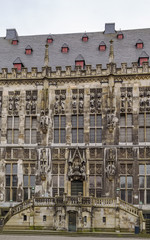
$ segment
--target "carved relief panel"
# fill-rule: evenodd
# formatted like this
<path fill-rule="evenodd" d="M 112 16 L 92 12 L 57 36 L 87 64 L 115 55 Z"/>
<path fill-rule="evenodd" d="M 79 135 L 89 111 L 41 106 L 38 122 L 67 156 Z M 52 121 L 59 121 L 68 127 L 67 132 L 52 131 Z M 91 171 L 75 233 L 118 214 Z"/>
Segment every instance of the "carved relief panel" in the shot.
<path fill-rule="evenodd" d="M 84 109 L 84 89 L 73 89 L 72 92 L 72 103 L 71 105 L 72 109 L 72 113 L 75 114 L 79 113 L 83 113 Z"/>
<path fill-rule="evenodd" d="M 131 87 L 127 88 L 123 87 L 125 88 L 121 88 L 120 90 L 121 92 L 121 99 L 120 106 L 120 110 L 122 113 L 127 112 L 132 112 L 133 102 L 133 94 L 132 89 Z"/>
<path fill-rule="evenodd" d="M 8 101 L 8 114 L 11 115 L 17 115 L 19 114 L 20 106 L 20 91 L 16 91 L 12 92 L 13 91 L 9 92 Z"/>
<path fill-rule="evenodd" d="M 100 88 L 96 89 L 90 89 L 90 112 L 93 113 L 99 113 L 101 112 L 102 104 L 102 89 Z"/>
<path fill-rule="evenodd" d="M 36 90 L 34 91 L 26 91 L 26 114 L 36 114 L 37 108 L 37 92 Z"/>
<path fill-rule="evenodd" d="M 66 97 L 66 90 L 56 90 L 55 93 L 55 101 L 54 108 L 55 114 L 65 114 Z"/>
<path fill-rule="evenodd" d="M 140 112 L 148 111 L 149 113 L 150 109 L 150 87 L 140 87 L 139 90 L 139 108 Z"/>

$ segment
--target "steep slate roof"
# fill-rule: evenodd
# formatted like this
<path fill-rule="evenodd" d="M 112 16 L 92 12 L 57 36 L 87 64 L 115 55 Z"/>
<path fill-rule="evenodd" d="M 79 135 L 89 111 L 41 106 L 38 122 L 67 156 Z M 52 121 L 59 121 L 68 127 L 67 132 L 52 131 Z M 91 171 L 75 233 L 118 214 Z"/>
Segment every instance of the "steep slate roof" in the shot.
<path fill-rule="evenodd" d="M 136 30 L 122 30 L 124 37 L 121 41 L 117 39 L 117 32 L 109 34 L 102 32 L 88 32 L 89 41 L 84 44 L 81 39 L 82 39 L 83 33 L 63 34 L 54 34 L 53 37 L 54 39 L 53 44 L 49 44 L 49 66 L 51 66 L 54 71 L 56 66 L 61 66 L 63 70 L 67 66 L 72 66 L 73 70 L 75 67 L 75 62 L 76 58 L 80 53 L 84 58 L 86 65 L 92 65 L 92 68 L 96 68 L 96 64 L 102 64 L 102 68 L 106 68 L 106 64 L 109 63 L 109 52 L 110 40 L 113 39 L 114 51 L 114 61 L 117 65 L 117 67 L 121 67 L 121 63 L 127 63 L 128 67 L 132 66 L 132 62 L 138 62 L 138 60 L 143 51 L 144 50 L 150 57 L 150 29 L 138 29 Z M 2 37 L 0 39 L 0 72 L 2 68 L 8 68 L 9 72 L 13 66 L 14 58 L 15 60 L 18 56 L 26 66 L 30 72 L 32 67 L 37 67 L 40 72 L 44 64 L 45 45 L 49 34 L 45 35 L 22 36 L 18 36 L 19 41 L 18 45 L 12 45 L 6 38 Z M 61 51 L 61 47 L 66 41 L 70 49 L 69 50 L 68 54 L 63 54 Z M 99 43 L 103 40 L 107 46 L 106 51 L 102 52 L 98 51 Z M 136 44 L 138 39 L 142 39 L 144 43 L 144 49 L 136 49 Z M 30 45 L 34 51 L 32 55 L 26 55 L 24 51 L 27 45 Z"/>

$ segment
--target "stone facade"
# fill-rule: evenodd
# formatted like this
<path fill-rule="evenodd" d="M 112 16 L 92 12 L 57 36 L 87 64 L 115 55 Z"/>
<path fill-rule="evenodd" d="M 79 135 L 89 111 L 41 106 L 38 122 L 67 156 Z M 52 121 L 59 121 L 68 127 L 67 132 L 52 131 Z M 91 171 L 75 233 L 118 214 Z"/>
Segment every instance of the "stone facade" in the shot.
<path fill-rule="evenodd" d="M 0 207 L 10 207 L 9 212 L 4 220 L 6 227 L 39 227 L 60 230 L 80 230 L 109 229 L 134 231 L 134 227 L 141 222 L 141 230 L 145 228 L 140 217 L 141 206 L 144 211 L 149 211 L 150 197 L 150 132 L 150 68 L 148 63 L 130 68 L 123 62 L 119 68 L 114 62 L 113 43 L 111 40 L 110 45 L 110 60 L 105 70 L 99 63 L 94 70 L 89 64 L 82 69 L 79 65 L 74 69 L 67 65 L 65 72 L 58 66 L 54 72 L 48 65 L 48 48 L 46 44 L 45 57 L 45 65 L 40 72 L 35 66 L 30 72 L 24 67 L 20 72 L 13 68 L 11 72 L 4 68 L 0 74 L 0 100 L 1 134 L 0 157 Z"/>

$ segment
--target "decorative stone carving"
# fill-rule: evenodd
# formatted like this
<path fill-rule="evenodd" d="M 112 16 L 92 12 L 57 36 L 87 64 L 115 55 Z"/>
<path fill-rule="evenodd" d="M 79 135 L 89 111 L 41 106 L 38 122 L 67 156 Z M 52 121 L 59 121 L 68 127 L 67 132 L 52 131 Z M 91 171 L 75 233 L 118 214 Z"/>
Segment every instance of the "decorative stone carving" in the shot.
<path fill-rule="evenodd" d="M 123 87 L 119 90 L 121 90 L 121 96 L 120 107 L 120 111 L 123 112 L 132 112 L 133 99 L 132 88 L 127 88 Z"/>
<path fill-rule="evenodd" d="M 106 149 L 106 166 L 105 170 L 107 178 L 111 181 L 111 179 L 112 181 L 114 177 L 116 172 L 116 149 L 112 148 L 108 149 Z"/>
<path fill-rule="evenodd" d="M 101 111 L 101 107 L 102 101 L 101 99 L 102 95 L 102 89 L 98 89 L 100 88 L 96 89 L 90 89 L 90 109 L 91 113 L 99 113 Z"/>
<path fill-rule="evenodd" d="M 20 92 L 18 91 L 14 91 L 16 92 L 9 92 L 9 98 L 8 107 L 8 111 L 9 115 L 18 115 L 20 108 Z"/>
<path fill-rule="evenodd" d="M 78 89 L 73 89 L 72 92 L 72 101 L 71 103 L 72 111 L 75 115 L 78 111 L 78 113 L 83 113 L 84 107 L 84 89 L 80 89 L 76 90 Z"/>
<path fill-rule="evenodd" d="M 36 114 L 37 102 L 37 92 L 36 90 L 34 91 L 26 91 L 26 113 L 29 114 Z"/>
<path fill-rule="evenodd" d="M 56 90 L 55 93 L 55 102 L 54 106 L 55 114 L 64 114 L 65 112 L 65 106 L 66 94 L 66 90 Z"/>
<path fill-rule="evenodd" d="M 43 133 L 46 133 L 48 128 L 48 116 L 44 113 L 43 109 L 41 112 L 40 121 L 40 127 Z"/>
<path fill-rule="evenodd" d="M 41 180 L 44 181 L 46 180 L 47 172 L 48 172 L 50 168 L 50 164 L 49 155 L 50 155 L 49 153 L 49 149 L 45 148 L 41 149 L 39 151 L 39 165 Z"/>
<path fill-rule="evenodd" d="M 68 179 L 72 181 L 73 180 L 83 180 L 81 181 L 85 180 L 86 176 L 86 164 L 85 153 L 84 153 L 82 158 L 79 150 L 79 148 L 76 148 L 74 152 L 73 157 L 71 157 L 71 151 L 70 151 L 68 163 Z"/>
<path fill-rule="evenodd" d="M 139 103 L 140 109 L 139 107 L 140 112 L 147 111 L 149 112 L 150 110 L 150 87 L 140 87 L 139 90 Z"/>

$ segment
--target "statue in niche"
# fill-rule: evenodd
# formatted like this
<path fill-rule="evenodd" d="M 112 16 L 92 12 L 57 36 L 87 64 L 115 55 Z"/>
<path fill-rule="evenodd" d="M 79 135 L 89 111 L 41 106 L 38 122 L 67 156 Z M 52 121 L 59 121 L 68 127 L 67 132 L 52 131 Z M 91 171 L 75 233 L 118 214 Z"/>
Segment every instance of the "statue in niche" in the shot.
<path fill-rule="evenodd" d="M 110 131 L 111 132 L 114 127 L 115 127 L 117 122 L 118 122 L 118 118 L 114 115 L 116 114 L 110 113 L 108 114 L 107 115 L 107 125 Z"/>
<path fill-rule="evenodd" d="M 46 168 L 45 170 L 47 163 L 47 158 L 46 149 L 42 149 L 41 151 L 40 158 L 41 173 L 41 180 L 44 181 L 46 180 Z"/>
<path fill-rule="evenodd" d="M 43 133 L 46 133 L 48 128 L 48 117 L 49 116 L 45 115 L 44 111 L 41 111 L 40 124 L 41 129 Z"/>
<path fill-rule="evenodd" d="M 115 175 L 116 171 L 115 160 L 116 162 L 116 153 L 115 149 L 110 149 L 112 148 L 108 149 L 107 148 L 106 155 L 106 166 L 105 170 L 107 178 L 111 181 Z"/>

